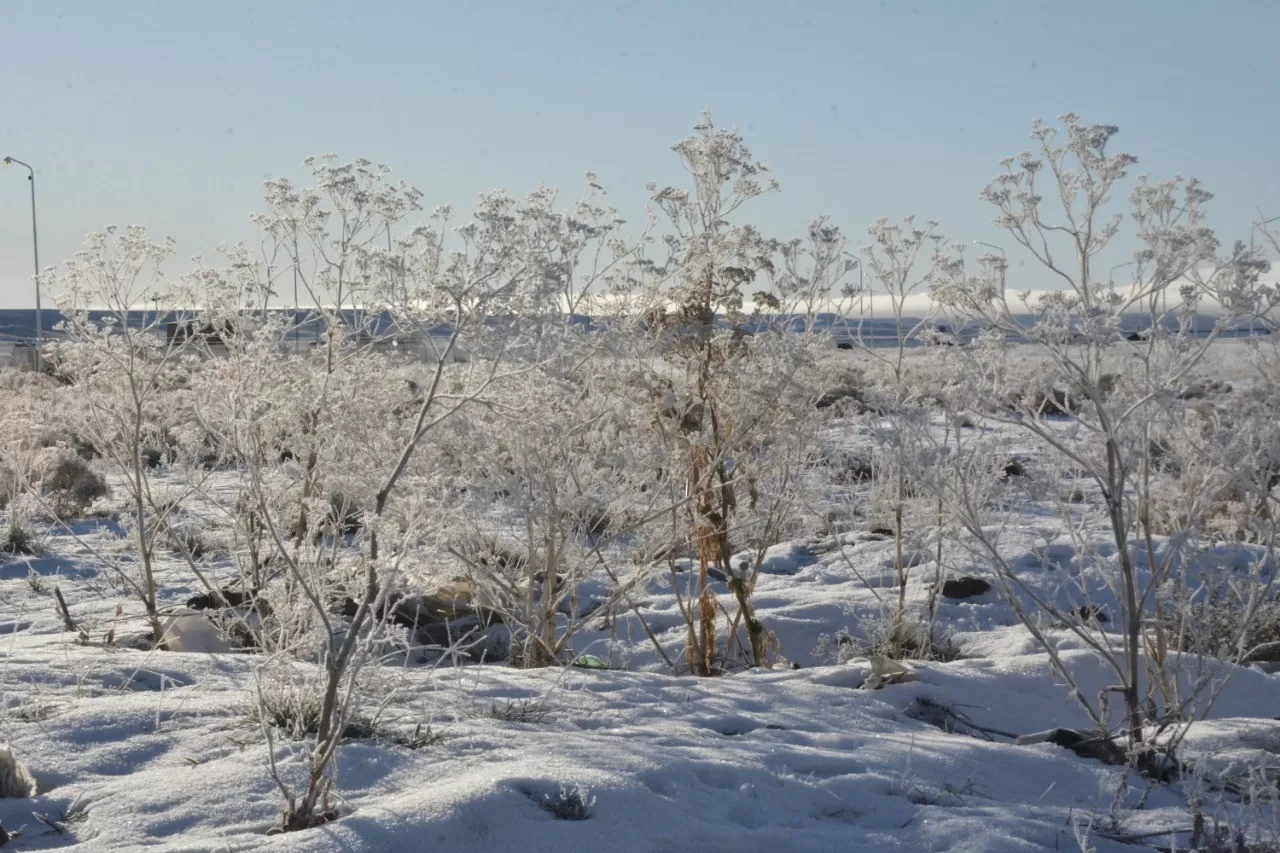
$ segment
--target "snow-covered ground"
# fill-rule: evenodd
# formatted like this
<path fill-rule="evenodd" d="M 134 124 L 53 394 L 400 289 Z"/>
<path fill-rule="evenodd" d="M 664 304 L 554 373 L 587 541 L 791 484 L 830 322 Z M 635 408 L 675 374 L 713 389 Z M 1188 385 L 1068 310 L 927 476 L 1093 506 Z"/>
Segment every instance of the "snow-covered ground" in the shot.
<path fill-rule="evenodd" d="M 241 713 L 256 665 L 251 658 L 74 649 L 52 636 L 13 637 L 6 670 L 7 735 L 43 786 L 37 799 L 0 802 L 0 821 L 8 829 L 26 825 L 15 849 L 212 851 L 261 849 L 310 851 L 614 849 L 632 851 L 1027 850 L 1074 849 L 1075 825 L 1133 834 L 1186 826 L 1184 794 L 1130 777 L 1121 791 L 1123 773 L 1049 744 L 1014 746 L 941 731 L 908 715 L 915 699 L 955 704 L 994 728 L 1078 720 L 1043 661 L 1016 636 L 1003 633 L 998 654 L 918 669 L 918 681 L 874 691 L 858 690 L 867 667 L 855 664 L 700 681 L 633 672 L 523 672 L 491 667 L 401 677 L 391 719 L 402 728 L 430 718 L 442 739 L 416 750 L 379 740 L 347 742 L 339 756 L 342 818 L 319 829 L 272 837 L 264 835 L 278 820 L 279 798 L 267 774 L 266 749 Z M 1280 746 L 1280 724 L 1228 718 L 1200 727 L 1195 746 L 1245 759 L 1269 759 Z M 1245 672 L 1236 683 L 1229 714 L 1276 705 L 1280 694 L 1270 678 Z M 535 800 L 559 794 L 561 786 L 580 786 L 593 803 L 587 821 L 555 820 Z M 512 701 L 529 701 L 531 722 L 500 722 L 487 714 Z M 84 814 L 60 834 L 32 817 Z M 277 747 L 284 774 L 297 767 L 300 746 Z M 1097 850 L 1132 849 L 1092 836 Z"/>
<path fill-rule="evenodd" d="M 962 657 L 950 662 L 911 663 L 907 678 L 866 690 L 871 660 L 839 654 L 841 634 L 865 635 L 893 588 L 893 541 L 870 532 L 871 517 L 840 537 L 814 535 L 770 549 L 754 596 L 759 616 L 794 669 L 752 670 L 710 680 L 668 675 L 632 612 L 590 626 L 573 646 L 617 668 L 517 670 L 498 664 L 383 665 L 366 676 L 373 736 L 348 739 L 338 753 L 336 820 L 315 829 L 274 836 L 282 804 L 270 770 L 296 785 L 305 768 L 306 741 L 268 740 L 248 712 L 256 697 L 320 675 L 313 667 L 245 654 L 180 653 L 132 648 L 140 623 L 116 620 L 117 606 L 134 609 L 87 549 L 128 557 L 129 545 L 113 522 L 89 520 L 65 530 L 41 524 L 42 556 L 0 560 L 0 737 L 38 780 L 35 798 L 0 800 L 0 820 L 13 850 L 302 851 L 700 851 L 965 851 L 1186 849 L 1194 802 L 1207 814 L 1262 831 L 1279 831 L 1274 798 L 1223 793 L 1223 779 L 1264 779 L 1272 791 L 1280 752 L 1280 680 L 1257 669 L 1207 664 L 1221 695 L 1188 735 L 1183 754 L 1197 772 L 1163 784 L 1048 743 L 1016 745 L 1009 736 L 1091 724 L 1059 674 L 996 592 L 941 603 L 938 625 Z M 1027 502 L 1022 523 L 1002 534 L 1002 553 L 1067 612 L 1083 605 L 1114 612 L 1103 578 L 1111 557 L 1104 547 L 1084 560 L 1054 549 L 1063 521 Z M 657 580 L 636 599 L 641 616 L 670 654 L 677 655 L 686 631 L 669 581 Z M 1085 696 L 1096 696 L 1114 679 L 1069 629 L 1045 626 Z M 165 603 L 176 604 L 201 591 L 183 563 L 169 555 L 159 564 Z M 1233 383 L 1250 380 L 1228 343 L 1216 349 L 1207 373 Z M 927 561 L 912 569 L 907 603 L 922 607 L 935 574 Z M 557 820 L 547 803 L 576 797 L 588 804 L 586 820 Z M 62 627 L 53 588 L 65 595 L 73 620 L 90 628 L 87 645 Z M 985 575 L 980 558 L 949 553 L 951 575 Z M 1026 456 L 1016 436 L 993 430 L 991 441 Z M 1227 549 L 1223 561 L 1248 560 L 1248 551 Z M 1097 512 L 1086 495 L 1079 513 Z"/>
<path fill-rule="evenodd" d="M 3 735 L 40 783 L 37 798 L 0 800 L 0 826 L 23 830 L 13 849 L 378 851 L 391 849 L 516 850 L 614 849 L 639 851 L 846 850 L 1071 850 L 1079 833 L 1097 850 L 1134 849 L 1103 838 L 1189 828 L 1186 806 L 1193 781 L 1160 786 L 1050 744 L 1024 745 L 941 730 L 920 717 L 920 701 L 955 709 L 983 727 L 1017 734 L 1089 723 L 1041 652 L 992 594 L 943 606 L 964 660 L 914 665 L 913 681 L 862 690 L 868 662 L 823 663 L 814 650 L 821 636 L 852 624 L 859 610 L 874 610 L 873 591 L 852 574 L 883 569 L 888 542 L 863 541 L 821 555 L 795 545 L 779 551 L 757 594 L 761 617 L 802 668 L 703 680 L 643 670 L 513 670 L 500 665 L 386 669 L 377 678 L 391 700 L 381 712 L 379 737 L 346 742 L 339 754 L 340 819 L 315 830 L 268 837 L 281 809 L 262 732 L 245 718 L 256 689 L 282 677 L 255 656 L 188 654 L 79 644 L 59 626 L 50 589 L 56 584 L 76 600 L 72 616 L 108 628 L 112 595 L 74 558 L 55 556 L 1 566 Z M 1280 680 L 1253 670 L 1240 670 L 1190 741 L 1190 754 L 1230 764 L 1238 774 L 1280 761 Z M 1103 669 L 1064 634 L 1058 637 L 1065 659 L 1089 692 L 1107 685 Z M 586 821 L 556 820 L 537 801 L 579 787 L 592 804 Z M 657 594 L 645 610 L 653 629 L 679 639 L 669 599 Z M 301 773 L 305 746 L 276 742 L 274 754 L 287 779 Z M 396 741 L 427 728 L 439 738 L 414 750 Z M 621 639 L 634 663 L 643 664 L 645 644 Z M 582 647 L 601 654 L 609 640 L 586 636 Z M 294 664 L 292 677 L 306 677 L 309 668 Z"/>

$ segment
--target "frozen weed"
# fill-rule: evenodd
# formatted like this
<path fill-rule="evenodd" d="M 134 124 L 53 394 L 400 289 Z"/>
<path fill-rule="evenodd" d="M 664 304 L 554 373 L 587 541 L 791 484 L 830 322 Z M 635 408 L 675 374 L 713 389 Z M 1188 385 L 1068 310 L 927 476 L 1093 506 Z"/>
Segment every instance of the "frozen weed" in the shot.
<path fill-rule="evenodd" d="M 526 792 L 529 797 L 541 808 L 559 820 L 581 821 L 591 818 L 591 810 L 595 803 L 595 798 L 579 785 L 575 784 L 571 786 L 561 782 L 558 793 L 544 793 Z"/>
<path fill-rule="evenodd" d="M 30 529 L 15 517 L 11 517 L 0 540 L 0 554 L 6 554 L 16 556 L 35 556 L 38 552 L 38 546 L 34 535 Z"/>
<path fill-rule="evenodd" d="M 323 698 L 318 686 L 294 681 L 263 688 L 258 696 L 247 704 L 244 712 L 247 723 L 260 728 L 268 727 L 287 739 L 296 741 L 303 740 L 318 733 L 323 713 Z M 386 733 L 375 719 L 354 714 L 346 723 L 342 732 L 342 739 L 374 739 Z"/>
<path fill-rule="evenodd" d="M 483 712 L 482 716 L 501 721 L 531 724 L 544 723 L 550 715 L 543 705 L 530 699 L 517 699 L 501 703 L 496 700 Z"/>

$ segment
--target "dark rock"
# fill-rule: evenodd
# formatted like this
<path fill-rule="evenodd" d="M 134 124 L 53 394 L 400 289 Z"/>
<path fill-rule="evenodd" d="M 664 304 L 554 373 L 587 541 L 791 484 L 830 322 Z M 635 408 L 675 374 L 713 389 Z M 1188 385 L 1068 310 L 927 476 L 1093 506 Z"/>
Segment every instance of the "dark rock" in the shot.
<path fill-rule="evenodd" d="M 207 592 L 190 598 L 186 603 L 186 607 L 197 610 L 212 610 L 243 606 L 257 602 L 259 590 L 253 589 L 247 591 L 237 590 L 230 587 L 224 587 L 219 590 Z"/>
<path fill-rule="evenodd" d="M 1177 398 L 1184 400 L 1202 400 L 1215 395 L 1228 394 L 1233 390 L 1231 385 L 1220 380 L 1193 381 L 1177 392 Z"/>
<path fill-rule="evenodd" d="M 814 408 L 821 410 L 826 409 L 845 401 L 852 401 L 854 411 L 861 412 L 865 410 L 865 402 L 861 390 L 845 387 L 828 390 L 814 402 Z"/>
<path fill-rule="evenodd" d="M 1108 614 L 1100 608 L 1095 606 L 1085 604 L 1073 612 L 1082 620 L 1086 622 L 1095 622 L 1101 624 L 1105 624 L 1110 622 Z"/>
<path fill-rule="evenodd" d="M 467 637 L 479 637 L 487 628 L 502 624 L 501 616 L 484 608 L 475 607 L 467 600 L 429 594 L 417 594 L 407 595 L 393 594 L 376 615 L 378 619 L 389 621 L 411 631 L 415 642 L 427 646 L 450 647 Z M 355 615 L 359 605 L 353 598 L 347 596 L 342 599 L 337 612 L 349 619 Z M 480 651 L 481 656 L 490 661 L 498 659 L 491 648 Z M 470 648 L 462 648 L 462 654 L 475 659 L 476 655 Z"/>
<path fill-rule="evenodd" d="M 945 581 L 942 587 L 942 595 L 950 599 L 961 600 L 983 595 L 991 589 L 991 584 L 981 579 L 967 576 Z"/>
<path fill-rule="evenodd" d="M 1020 745 L 1043 743 L 1049 743 L 1071 750 L 1081 757 L 1095 759 L 1107 764 L 1122 765 L 1126 763 L 1123 750 L 1104 734 L 1092 731 L 1082 732 L 1064 728 L 1056 728 L 1040 732 L 1021 736 L 1015 739 L 1014 743 Z"/>
<path fill-rule="evenodd" d="M 874 469 L 872 464 L 869 460 L 855 456 L 842 456 L 832 460 L 832 466 L 835 470 L 834 475 L 835 482 L 842 485 L 852 485 L 864 482 L 869 482 L 874 479 Z"/>
<path fill-rule="evenodd" d="M 466 603 L 433 595 L 418 594 L 401 597 L 394 597 L 384 615 L 403 627 L 421 630 L 430 624 L 443 624 L 456 619 L 474 615 L 472 608 Z"/>

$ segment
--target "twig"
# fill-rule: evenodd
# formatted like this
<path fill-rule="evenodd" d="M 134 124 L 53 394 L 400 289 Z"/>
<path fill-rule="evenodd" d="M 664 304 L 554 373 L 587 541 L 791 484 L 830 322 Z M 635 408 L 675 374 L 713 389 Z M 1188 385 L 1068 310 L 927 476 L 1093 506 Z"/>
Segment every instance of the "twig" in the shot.
<path fill-rule="evenodd" d="M 67 605 L 59 587 L 55 585 L 54 593 L 59 613 L 67 630 L 78 635 L 79 641 L 84 642 L 88 641 L 88 635 L 86 631 L 75 623 L 71 616 Z"/>

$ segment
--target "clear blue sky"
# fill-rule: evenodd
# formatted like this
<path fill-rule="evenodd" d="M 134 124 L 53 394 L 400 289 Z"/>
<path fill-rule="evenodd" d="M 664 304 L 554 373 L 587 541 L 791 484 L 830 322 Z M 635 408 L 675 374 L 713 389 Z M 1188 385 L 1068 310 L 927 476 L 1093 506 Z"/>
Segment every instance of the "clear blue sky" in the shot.
<path fill-rule="evenodd" d="M 543 181 L 575 195 L 585 170 L 595 170 L 626 217 L 642 219 L 645 180 L 678 181 L 682 173 L 668 145 L 686 134 L 704 107 L 743 129 L 757 156 L 775 165 L 784 193 L 756 203 L 753 219 L 779 238 L 800 234 L 809 219 L 824 213 L 860 240 L 876 216 L 936 218 L 955 239 L 1002 241 L 977 193 L 1003 157 L 1027 147 L 1029 121 L 1072 110 L 1088 121 L 1119 124 L 1118 147 L 1138 155 L 1142 172 L 1197 175 L 1218 195 L 1211 209 L 1222 236 L 1244 236 L 1258 204 L 1280 215 L 1279 1 L 1019 2 L 922 0 L 859 2 L 377 2 L 77 2 L 5 0 L 0 18 L 0 150 L 37 166 L 42 262 L 57 262 L 75 252 L 84 233 L 107 224 L 142 224 L 178 240 L 179 257 L 211 253 L 217 242 L 252 234 L 247 215 L 258 208 L 263 178 L 298 174 L 302 157 L 328 151 L 385 162 L 425 193 L 428 207 L 447 201 L 466 209 L 478 191 L 501 187 L 520 193 Z M 0 308 L 30 306 L 30 222 L 25 174 L 0 170 Z"/>

